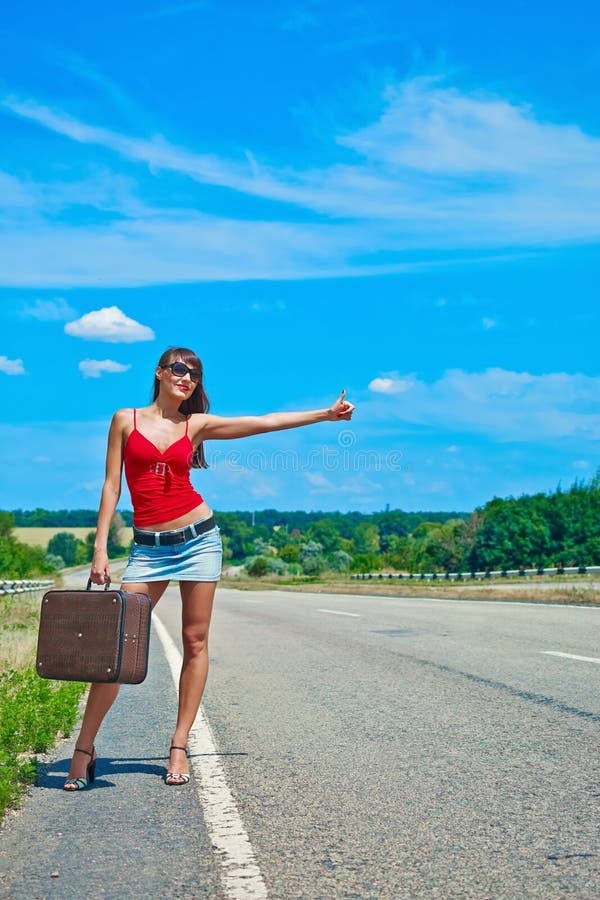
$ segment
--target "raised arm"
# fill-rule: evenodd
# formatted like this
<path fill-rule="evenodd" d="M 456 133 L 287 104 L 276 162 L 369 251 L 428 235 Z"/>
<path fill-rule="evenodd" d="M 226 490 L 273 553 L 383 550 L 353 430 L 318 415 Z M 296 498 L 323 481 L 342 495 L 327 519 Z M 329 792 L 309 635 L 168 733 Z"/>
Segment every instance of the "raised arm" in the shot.
<path fill-rule="evenodd" d="M 300 412 L 282 412 L 270 413 L 260 416 L 222 417 L 209 414 L 198 414 L 199 425 L 198 436 L 200 440 L 218 439 L 218 440 L 238 438 L 258 434 L 300 427 L 326 421 L 333 421 L 350 420 L 355 407 L 345 399 L 344 389 L 337 400 L 329 408 Z"/>
<path fill-rule="evenodd" d="M 122 467 L 123 463 L 123 437 L 126 411 L 118 410 L 113 417 L 109 431 L 106 461 L 106 470 L 97 522 L 97 526 L 91 570 L 91 580 L 97 584 L 104 584 L 105 575 L 110 575 L 107 550 L 108 534 L 110 526 L 121 492 Z"/>

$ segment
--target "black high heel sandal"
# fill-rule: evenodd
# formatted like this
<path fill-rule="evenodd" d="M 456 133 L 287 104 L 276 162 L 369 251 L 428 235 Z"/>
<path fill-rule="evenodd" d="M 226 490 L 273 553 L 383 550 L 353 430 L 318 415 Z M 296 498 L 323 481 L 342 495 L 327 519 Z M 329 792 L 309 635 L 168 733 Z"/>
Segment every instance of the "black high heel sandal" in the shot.
<path fill-rule="evenodd" d="M 90 756 L 90 761 L 87 766 L 86 771 L 86 777 L 78 778 L 68 778 L 63 785 L 63 789 L 68 792 L 73 792 L 85 789 L 94 782 L 97 757 L 94 757 L 95 748 L 92 747 L 92 752 L 76 747 L 74 752 L 79 752 Z"/>
<path fill-rule="evenodd" d="M 165 783 L 169 786 L 181 786 L 189 783 L 190 779 L 190 775 L 186 773 L 177 773 L 168 771 L 165 776 Z M 169 755 L 173 749 L 184 751 L 188 756 L 188 748 L 172 745 L 169 750 Z M 180 779 L 178 780 L 172 780 L 174 779 Z"/>

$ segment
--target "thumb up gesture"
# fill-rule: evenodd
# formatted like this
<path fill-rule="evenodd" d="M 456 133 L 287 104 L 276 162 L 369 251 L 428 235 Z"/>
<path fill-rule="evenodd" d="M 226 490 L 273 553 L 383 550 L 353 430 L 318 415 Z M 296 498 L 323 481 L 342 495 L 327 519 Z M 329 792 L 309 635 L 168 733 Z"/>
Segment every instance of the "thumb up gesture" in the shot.
<path fill-rule="evenodd" d="M 342 420 L 349 421 L 352 417 L 355 406 L 345 399 L 346 391 L 342 390 L 341 394 L 328 410 L 328 419 L 331 421 L 338 421 Z"/>

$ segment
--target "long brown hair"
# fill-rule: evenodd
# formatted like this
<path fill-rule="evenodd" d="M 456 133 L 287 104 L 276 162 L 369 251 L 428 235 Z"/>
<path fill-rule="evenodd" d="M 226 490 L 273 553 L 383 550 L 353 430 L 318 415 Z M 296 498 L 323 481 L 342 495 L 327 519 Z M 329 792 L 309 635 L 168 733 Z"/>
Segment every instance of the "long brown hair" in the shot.
<path fill-rule="evenodd" d="M 203 385 L 203 366 L 197 355 L 191 349 L 180 347 L 170 347 L 160 357 L 157 366 L 162 367 L 178 360 L 182 361 L 190 368 L 198 370 L 201 376 L 191 395 L 180 404 L 179 411 L 186 416 L 193 413 L 208 412 L 210 405 L 209 400 Z M 208 468 L 204 453 L 202 441 L 196 449 L 192 458 L 192 468 Z M 160 380 L 155 376 L 154 380 L 152 402 L 159 396 Z"/>

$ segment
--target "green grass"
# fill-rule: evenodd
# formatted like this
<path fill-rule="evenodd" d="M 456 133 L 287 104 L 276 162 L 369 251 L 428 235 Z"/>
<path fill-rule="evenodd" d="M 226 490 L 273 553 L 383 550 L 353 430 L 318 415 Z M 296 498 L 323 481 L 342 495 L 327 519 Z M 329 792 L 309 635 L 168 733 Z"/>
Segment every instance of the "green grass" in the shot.
<path fill-rule="evenodd" d="M 16 805 L 26 785 L 34 781 L 37 771 L 36 754 L 48 752 L 55 744 L 57 737 L 69 735 L 79 716 L 79 701 L 87 685 L 75 682 L 60 682 L 41 679 L 35 671 L 34 662 L 39 614 L 40 596 L 9 595 L 1 597 L 0 608 L 0 715 L 0 819 L 8 807 Z"/>

